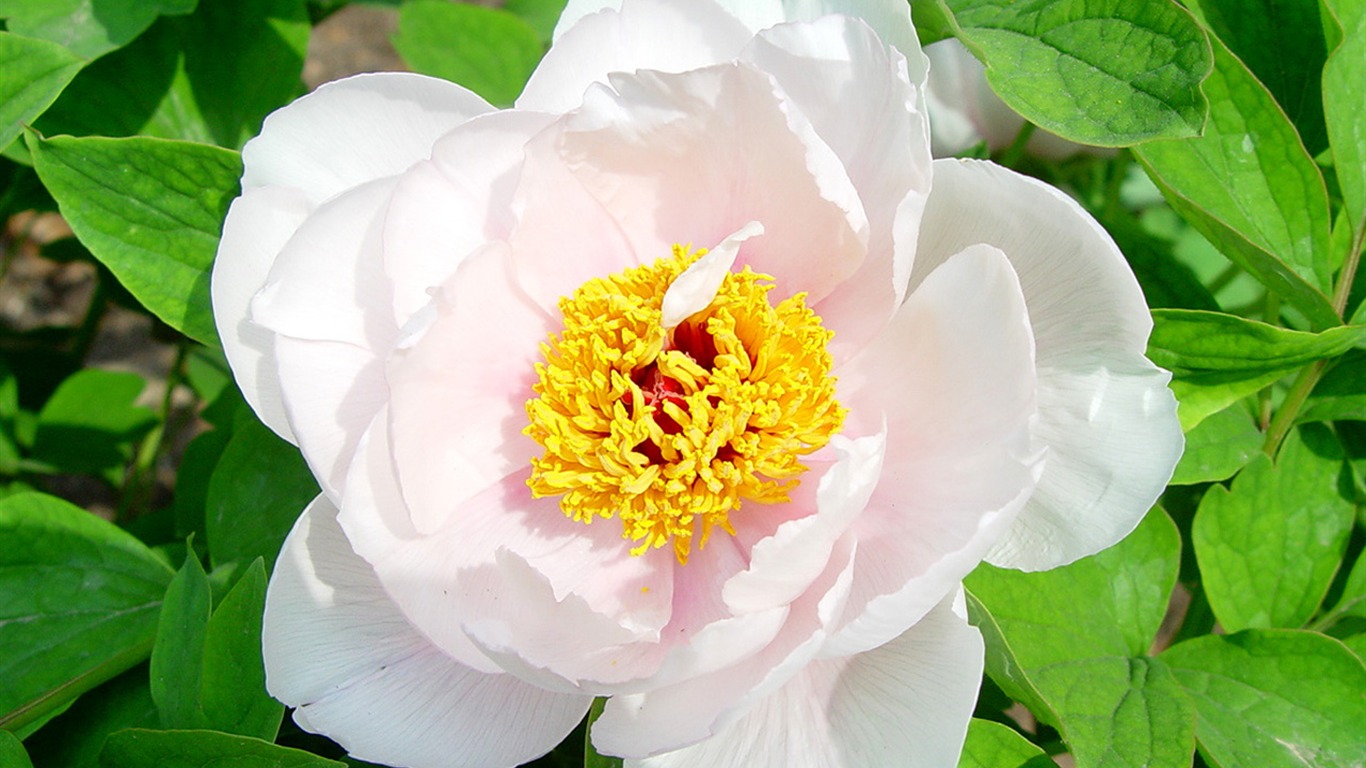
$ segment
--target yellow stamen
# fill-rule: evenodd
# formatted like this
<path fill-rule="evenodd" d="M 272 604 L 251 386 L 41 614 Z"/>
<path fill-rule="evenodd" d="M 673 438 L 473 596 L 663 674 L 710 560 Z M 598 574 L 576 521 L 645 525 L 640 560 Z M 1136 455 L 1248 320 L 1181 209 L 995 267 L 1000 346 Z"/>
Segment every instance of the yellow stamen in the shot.
<path fill-rule="evenodd" d="M 560 507 L 569 518 L 590 524 L 596 518 L 618 518 L 637 555 L 671 541 L 678 561 L 686 564 L 695 532 L 703 546 L 714 528 L 734 533 L 729 517 L 746 501 L 762 504 L 785 502 L 807 467 L 798 460 L 826 445 L 842 424 L 846 412 L 834 399 L 835 381 L 827 348 L 831 335 L 799 293 L 772 306 L 768 298 L 773 278 L 749 270 L 728 273 L 711 304 L 669 332 L 661 326 L 661 300 L 674 279 L 706 252 L 675 245 L 672 257 L 604 278 L 592 278 L 559 304 L 564 320 L 563 331 L 544 342 L 525 432 L 545 448 L 528 481 L 534 497 L 560 496 Z"/>

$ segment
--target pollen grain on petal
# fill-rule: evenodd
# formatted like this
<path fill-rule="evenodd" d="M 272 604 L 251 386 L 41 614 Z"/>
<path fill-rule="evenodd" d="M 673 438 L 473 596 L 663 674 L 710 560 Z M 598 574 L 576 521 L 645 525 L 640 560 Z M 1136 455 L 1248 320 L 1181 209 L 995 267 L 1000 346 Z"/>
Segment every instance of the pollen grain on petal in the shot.
<path fill-rule="evenodd" d="M 800 459 L 824 446 L 842 425 L 846 411 L 836 402 L 828 345 L 832 334 L 798 294 L 771 305 L 772 278 L 746 268 L 727 274 L 710 305 L 667 331 L 661 321 L 663 296 L 673 281 L 706 252 L 675 245 L 672 256 L 607 277 L 591 279 L 560 303 L 564 328 L 544 342 L 533 397 L 527 402 L 528 434 L 544 448 L 527 483 L 536 497 L 559 496 L 562 512 L 586 525 L 599 518 L 617 518 L 636 555 L 671 542 L 679 562 L 686 563 L 696 535 L 703 546 L 714 528 L 733 533 L 730 518 L 746 502 L 765 504 L 784 502 L 806 468 Z"/>

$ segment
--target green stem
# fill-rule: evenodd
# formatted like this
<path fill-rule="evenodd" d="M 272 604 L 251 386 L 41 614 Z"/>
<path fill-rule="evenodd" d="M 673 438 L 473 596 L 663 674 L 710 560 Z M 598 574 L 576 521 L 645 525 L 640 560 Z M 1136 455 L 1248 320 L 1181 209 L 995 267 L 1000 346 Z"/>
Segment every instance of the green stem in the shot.
<path fill-rule="evenodd" d="M 1363 249 L 1366 244 L 1366 227 L 1362 227 L 1355 235 L 1351 249 L 1340 272 L 1333 298 L 1333 308 L 1339 316 L 1346 320 L 1345 313 L 1346 306 L 1360 261 Z"/>
<path fill-rule="evenodd" d="M 150 501 L 155 483 L 156 467 L 165 446 L 169 444 L 167 433 L 174 434 L 171 421 L 174 391 L 183 380 L 185 365 L 188 357 L 189 343 L 182 340 L 178 345 L 176 359 L 167 374 L 160 410 L 159 424 L 152 432 L 137 455 L 126 482 L 123 497 L 123 507 L 120 511 L 120 519 L 127 519 L 141 513 Z"/>

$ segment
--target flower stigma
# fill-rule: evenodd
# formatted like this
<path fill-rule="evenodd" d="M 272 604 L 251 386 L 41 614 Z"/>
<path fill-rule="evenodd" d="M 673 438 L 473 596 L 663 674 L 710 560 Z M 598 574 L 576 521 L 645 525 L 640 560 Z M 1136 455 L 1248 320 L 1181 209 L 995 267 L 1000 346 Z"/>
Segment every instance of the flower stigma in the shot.
<path fill-rule="evenodd" d="M 675 245 L 671 256 L 603 278 L 592 278 L 559 302 L 564 328 L 542 344 L 543 361 L 536 364 L 537 381 L 526 407 L 529 423 L 524 432 L 546 449 L 534 460 L 528 484 L 536 498 L 560 496 L 560 509 L 570 518 L 587 524 L 598 518 L 620 518 L 624 537 L 635 542 L 634 556 L 672 542 L 677 561 L 686 564 L 696 533 L 703 547 L 715 527 L 734 535 L 730 517 L 745 502 L 768 504 L 786 502 L 806 468 L 799 459 L 825 446 L 842 425 L 846 412 L 836 401 L 828 345 L 832 336 L 799 293 L 772 305 L 768 297 L 774 278 L 750 270 L 727 271 L 710 303 L 670 329 L 661 322 L 663 298 L 671 283 L 708 252 Z"/>

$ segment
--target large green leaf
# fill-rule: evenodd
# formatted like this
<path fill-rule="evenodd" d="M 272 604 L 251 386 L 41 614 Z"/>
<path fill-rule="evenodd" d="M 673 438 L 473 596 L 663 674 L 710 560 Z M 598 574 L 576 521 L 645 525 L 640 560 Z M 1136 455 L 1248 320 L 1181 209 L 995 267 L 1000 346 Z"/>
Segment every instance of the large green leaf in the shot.
<path fill-rule="evenodd" d="M 1327 147 L 1320 84 L 1320 77 L 1327 53 L 1318 0 L 1200 0 L 1189 5 L 1219 38 L 1267 88 L 1292 121 L 1311 154 L 1317 154 Z"/>
<path fill-rule="evenodd" d="M 66 378 L 45 404 L 38 415 L 34 445 L 30 458 L 57 471 L 94 474 L 101 473 L 116 484 L 132 454 L 132 445 L 152 429 L 156 422 L 155 412 L 134 403 L 146 386 L 145 379 L 133 373 L 86 369 Z"/>
<path fill-rule="evenodd" d="M 393 40 L 395 48 L 406 63 L 418 72 L 447 79 L 465 86 L 495 105 L 509 105 L 517 98 L 543 52 L 537 33 L 525 21 L 504 10 L 442 0 L 413 0 L 404 4 L 400 11 L 398 31 Z"/>
<path fill-rule="evenodd" d="M 0 728 L 15 729 L 40 718 L 146 658 L 151 651 L 162 596 L 172 575 L 170 569 L 137 539 L 117 527 L 57 498 L 36 494 L 20 494 L 0 500 L 0 610 L 0 681 Z"/>
<path fill-rule="evenodd" d="M 7 768 L 34 768 L 22 742 L 17 737 L 7 730 L 0 730 L 0 766 Z"/>
<path fill-rule="evenodd" d="M 31 133 L 29 143 L 38 173 L 57 200 L 60 211 L 92 254 L 109 268 L 142 304 L 171 326 L 206 344 L 217 344 L 209 295 L 209 276 L 227 206 L 238 193 L 241 164 L 238 153 L 210 146 L 148 138 L 56 138 L 41 140 Z"/>
<path fill-rule="evenodd" d="M 992 678 L 1007 694 L 1030 707 L 1036 716 L 1059 729 L 1080 766 L 1188 766 L 1193 748 L 1194 711 L 1161 661 L 1141 657 L 1150 647 L 1164 613 L 1179 567 L 1179 535 L 1169 517 L 1155 509 L 1129 537 L 1110 549 L 1050 572 L 1024 573 L 982 565 L 966 581 L 971 621 L 980 628 L 987 643 L 986 668 Z"/>
<path fill-rule="evenodd" d="M 1221 768 L 1356 768 L 1366 763 L 1366 745 L 1361 726 L 1366 723 L 1366 666 L 1337 641 L 1315 633 L 1284 630 L 1250 630 L 1227 636 L 1205 636 L 1182 642 L 1160 656 L 1194 701 L 1199 715 L 1197 738 L 1208 763 Z"/>
<path fill-rule="evenodd" d="M 970 723 L 964 747 L 957 768 L 1051 768 L 1055 765 L 1041 749 L 1007 726 L 991 721 L 973 718 Z"/>
<path fill-rule="evenodd" d="M 1318 328 L 1332 326 L 1339 321 L 1326 296 L 1334 266 L 1330 245 L 1328 198 L 1324 182 L 1294 128 L 1264 86 L 1217 39 L 1213 41 L 1214 70 L 1203 85 L 1210 102 L 1209 120 L 1202 137 L 1149 143 L 1135 148 L 1136 155 L 1174 208 L 1231 259 L 1305 313 Z"/>
<path fill-rule="evenodd" d="M 504 9 L 518 17 L 528 25 L 544 43 L 549 43 L 558 20 L 566 4 L 566 0 L 507 0 L 503 5 Z"/>
<path fill-rule="evenodd" d="M 49 107 L 83 66 L 84 60 L 56 44 L 0 31 L 0 150 L 7 148 L 27 124 Z"/>
<path fill-rule="evenodd" d="M 234 561 L 245 564 L 257 557 L 263 558 L 269 568 L 273 564 L 286 536 L 305 507 L 319 492 L 317 484 L 296 448 L 278 437 L 245 409 L 233 428 L 233 434 L 210 479 L 206 504 L 206 533 L 213 564 L 218 567 Z"/>
<path fill-rule="evenodd" d="M 35 126 L 44 134 L 127 136 L 138 134 L 216 144 L 236 150 L 259 131 L 264 116 L 303 93 L 301 74 L 310 29 L 301 0 L 201 0 L 192 16 L 162 18 L 126 47 L 98 60 L 81 72 Z"/>
<path fill-rule="evenodd" d="M 1366 110 L 1362 110 L 1362 73 L 1366 71 L 1366 4 L 1356 0 L 1322 0 L 1341 27 L 1342 41 L 1329 58 L 1322 74 L 1323 107 L 1328 136 L 1334 159 L 1334 165 L 1346 209 L 1355 232 L 1366 230 Z"/>
<path fill-rule="evenodd" d="M 34 759 L 45 768 L 90 768 L 98 764 L 98 755 L 108 734 L 128 728 L 155 728 L 159 724 L 156 708 L 150 694 L 148 666 L 138 665 L 101 686 L 81 696 L 72 707 L 25 741 L 26 745 Z"/>
<path fill-rule="evenodd" d="M 205 730 L 158 731 L 131 729 L 111 734 L 100 756 L 100 765 L 105 768 L 346 768 L 345 764 L 299 750 L 275 745 L 258 739 Z"/>
<path fill-rule="evenodd" d="M 1213 486 L 1202 499 L 1192 527 L 1192 537 L 1206 595 L 1221 625 L 1230 632 L 1247 628 L 1298 627 L 1308 621 L 1322 601 L 1340 563 L 1354 517 L 1354 505 L 1339 494 L 1338 482 L 1343 463 L 1337 441 L 1321 427 L 1312 430 L 1310 424 L 1288 435 L 1274 464 L 1264 456 L 1257 456 L 1234 480 L 1231 488 Z"/>
<path fill-rule="evenodd" d="M 1210 69 L 1210 49 L 1194 19 L 1175 3 L 1159 0 L 1140 3 L 1114 0 L 942 0 L 951 11 L 959 38 L 986 64 L 988 82 L 1008 105 L 1037 125 L 1066 138 L 1083 143 L 1104 146 L 1126 146 L 1153 139 L 1196 135 L 1205 120 L 1206 104 L 1198 86 Z"/>
<path fill-rule="evenodd" d="M 191 551 L 187 555 L 183 566 L 176 574 L 166 592 L 150 663 L 150 690 L 157 707 L 161 725 L 168 729 L 202 727 L 204 723 L 201 701 L 203 648 L 211 609 L 211 593 L 209 583 L 197 556 Z"/>
<path fill-rule="evenodd" d="M 0 17 L 4 17 L 9 31 L 27 36 L 52 41 L 87 59 L 93 59 L 122 46 L 135 38 L 161 14 L 184 14 L 193 11 L 198 0 L 0 0 Z"/>

